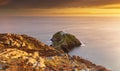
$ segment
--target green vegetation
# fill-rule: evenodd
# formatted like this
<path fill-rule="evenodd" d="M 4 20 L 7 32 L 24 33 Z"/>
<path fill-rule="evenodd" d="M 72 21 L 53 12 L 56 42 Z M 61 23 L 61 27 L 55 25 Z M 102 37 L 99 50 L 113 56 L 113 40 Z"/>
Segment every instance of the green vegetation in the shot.
<path fill-rule="evenodd" d="M 62 32 L 64 31 L 60 31 L 56 33 L 55 33 L 52 38 L 51 41 L 52 39 L 52 46 L 55 47 L 57 48 L 55 49 L 62 50 L 65 52 L 68 52 L 75 47 L 77 47 L 81 45 L 81 43 L 74 35 L 67 33 Z"/>

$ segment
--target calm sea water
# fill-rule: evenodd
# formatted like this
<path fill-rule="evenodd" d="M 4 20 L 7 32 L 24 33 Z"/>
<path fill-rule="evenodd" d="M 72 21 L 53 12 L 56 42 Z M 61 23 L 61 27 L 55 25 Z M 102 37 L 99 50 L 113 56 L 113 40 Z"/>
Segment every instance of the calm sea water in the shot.
<path fill-rule="evenodd" d="M 120 71 L 120 17 L 18 17 L 8 16 L 10 17 L 4 16 L 6 17 L 0 17 L 0 33 L 4 33 L 11 32 L 9 33 L 27 34 L 37 38 L 43 42 L 47 44 L 51 43 L 49 41 L 53 34 L 56 32 L 61 30 L 75 35 L 79 40 L 83 42 L 84 45 L 81 47 L 76 48 L 72 50 L 69 54 L 74 55 L 78 55 L 95 63 L 99 65 L 102 65 L 114 71 Z"/>

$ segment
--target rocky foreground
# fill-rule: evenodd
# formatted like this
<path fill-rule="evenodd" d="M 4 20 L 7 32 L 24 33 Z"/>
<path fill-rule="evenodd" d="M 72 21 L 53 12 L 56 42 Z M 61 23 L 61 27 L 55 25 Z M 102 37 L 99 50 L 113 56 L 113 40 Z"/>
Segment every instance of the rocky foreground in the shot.
<path fill-rule="evenodd" d="M 61 50 L 57 50 L 53 47 L 49 46 L 46 45 L 34 38 L 26 35 L 22 35 L 6 33 L 7 34 L 0 34 L 0 71 L 111 71 L 109 70 L 108 70 L 104 67 L 97 65 L 93 63 L 78 56 L 71 56 L 65 53 Z"/>

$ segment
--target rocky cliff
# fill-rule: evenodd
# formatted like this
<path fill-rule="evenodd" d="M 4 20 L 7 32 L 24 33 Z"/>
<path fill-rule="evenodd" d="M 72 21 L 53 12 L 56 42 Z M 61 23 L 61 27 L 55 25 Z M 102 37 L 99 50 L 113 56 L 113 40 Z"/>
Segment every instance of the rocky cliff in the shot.
<path fill-rule="evenodd" d="M 52 56 L 61 54 L 61 52 L 55 49 L 54 48 L 44 44 L 36 39 L 32 37 L 25 35 L 12 34 L 8 33 L 3 33 L 5 34 L 0 34 L 0 48 L 3 48 L 1 47 L 6 48 L 14 48 L 25 51 L 29 53 L 33 53 L 34 51 L 38 51 L 41 56 Z"/>
<path fill-rule="evenodd" d="M 71 56 L 61 51 L 59 51 L 52 47 L 46 45 L 34 38 L 26 35 L 10 34 L 11 33 L 7 34 L 8 33 L 4 34 L 0 34 L 0 71 L 109 71 L 104 67 L 93 64 L 93 63 L 78 56 Z"/>

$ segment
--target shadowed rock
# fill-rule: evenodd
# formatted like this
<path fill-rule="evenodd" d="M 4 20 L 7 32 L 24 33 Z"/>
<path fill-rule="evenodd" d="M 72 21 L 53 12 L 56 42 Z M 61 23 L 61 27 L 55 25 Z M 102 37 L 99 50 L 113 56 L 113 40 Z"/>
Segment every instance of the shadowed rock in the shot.
<path fill-rule="evenodd" d="M 55 47 L 59 50 L 63 50 L 63 51 L 68 53 L 69 51 L 75 47 L 77 47 L 81 45 L 81 43 L 74 35 L 67 33 L 62 32 L 64 31 L 60 31 L 56 33 L 55 33 L 52 38 L 51 41 L 52 41 L 52 45 L 51 46 Z"/>

